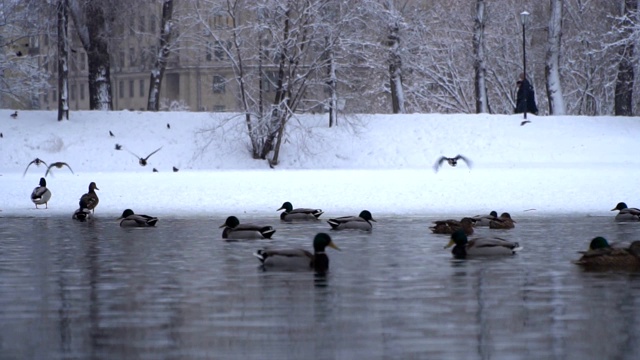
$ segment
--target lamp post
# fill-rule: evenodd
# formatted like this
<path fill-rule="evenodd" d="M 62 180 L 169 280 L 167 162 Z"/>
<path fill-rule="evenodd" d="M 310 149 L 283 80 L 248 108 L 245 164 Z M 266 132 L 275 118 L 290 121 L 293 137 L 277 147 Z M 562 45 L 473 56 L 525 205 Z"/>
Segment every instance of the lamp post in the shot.
<path fill-rule="evenodd" d="M 524 104 L 524 119 L 527 119 L 527 112 L 528 106 L 527 102 L 528 94 L 528 87 L 524 85 L 527 78 L 526 63 L 526 26 L 530 13 L 524 10 L 520 15 L 522 26 L 522 38 L 523 60 L 523 74 L 524 78 L 522 80 L 521 86 L 524 86 L 523 90 Z"/>

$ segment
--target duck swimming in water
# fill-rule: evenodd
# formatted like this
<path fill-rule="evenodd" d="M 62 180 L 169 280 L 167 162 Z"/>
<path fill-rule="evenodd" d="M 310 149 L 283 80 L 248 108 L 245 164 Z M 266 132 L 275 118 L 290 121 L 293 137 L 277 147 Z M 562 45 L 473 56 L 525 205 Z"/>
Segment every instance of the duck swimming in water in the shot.
<path fill-rule="evenodd" d="M 222 239 L 234 239 L 238 240 L 243 239 L 247 240 L 254 239 L 270 239 L 276 230 L 269 226 L 264 226 L 252 224 L 240 224 L 239 219 L 234 216 L 229 216 L 224 223 L 218 228 L 224 228 L 222 235 Z"/>
<path fill-rule="evenodd" d="M 325 252 L 326 247 L 330 247 L 335 249 L 340 250 L 333 242 L 330 236 L 325 233 L 319 233 L 314 237 L 313 244 L 314 252 L 312 253 L 306 250 L 297 248 L 285 249 L 262 249 L 253 254 L 258 258 L 265 269 L 272 268 L 287 270 L 314 270 L 318 273 L 326 273 L 329 268 L 329 259 Z"/>
<path fill-rule="evenodd" d="M 149 215 L 136 214 L 130 209 L 125 209 L 119 219 L 121 227 L 154 227 L 158 221 L 158 217 L 147 216 Z"/>
<path fill-rule="evenodd" d="M 290 202 L 284 202 L 280 208 L 276 211 L 285 210 L 280 214 L 280 219 L 285 222 L 302 221 L 313 221 L 317 220 L 323 213 L 322 209 L 304 208 L 294 208 Z"/>
<path fill-rule="evenodd" d="M 619 211 L 615 218 L 616 221 L 640 221 L 640 209 L 636 208 L 628 208 L 625 202 L 619 202 L 611 211 L 619 210 Z"/>
<path fill-rule="evenodd" d="M 463 230 L 458 230 L 451 235 L 451 239 L 444 249 L 454 246 L 451 252 L 455 259 L 465 259 L 471 257 L 497 256 L 504 255 L 511 255 L 515 254 L 522 249 L 517 242 L 513 242 L 498 238 L 478 238 L 469 240 Z"/>
<path fill-rule="evenodd" d="M 372 226 L 371 222 L 377 222 L 372 218 L 372 214 L 367 210 L 362 210 L 358 216 L 348 216 L 328 219 L 327 222 L 331 226 L 332 230 L 340 230 L 349 229 L 370 231 L 372 230 Z"/>

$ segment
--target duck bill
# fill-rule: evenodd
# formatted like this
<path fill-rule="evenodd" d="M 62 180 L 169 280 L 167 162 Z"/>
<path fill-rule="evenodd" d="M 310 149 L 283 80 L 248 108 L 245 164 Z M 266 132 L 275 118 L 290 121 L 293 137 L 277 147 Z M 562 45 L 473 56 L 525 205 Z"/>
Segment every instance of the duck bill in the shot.
<path fill-rule="evenodd" d="M 219 228 L 223 228 L 226 227 L 226 224 L 221 224 L 223 225 L 219 226 Z"/>
<path fill-rule="evenodd" d="M 451 239 L 447 245 L 443 247 L 445 248 L 443 249 L 446 249 L 456 244 L 455 243 L 452 239 Z"/>
<path fill-rule="evenodd" d="M 613 209 L 609 210 L 611 211 L 614 211 L 618 209 L 615 208 Z"/>
<path fill-rule="evenodd" d="M 335 249 L 339 251 L 341 251 L 341 249 L 332 242 L 331 242 L 326 246 L 328 246 Z"/>
<path fill-rule="evenodd" d="M 279 211 L 284 209 L 284 207 L 281 207 L 276 210 L 277 211 Z"/>
<path fill-rule="evenodd" d="M 370 218 L 370 221 L 377 222 L 376 220 L 372 218 L 371 220 Z"/>

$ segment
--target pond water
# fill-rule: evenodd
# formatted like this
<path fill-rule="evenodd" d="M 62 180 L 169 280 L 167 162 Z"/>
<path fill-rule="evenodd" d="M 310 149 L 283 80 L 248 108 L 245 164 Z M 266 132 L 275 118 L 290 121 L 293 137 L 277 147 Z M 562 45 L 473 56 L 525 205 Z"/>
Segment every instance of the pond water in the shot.
<path fill-rule="evenodd" d="M 304 224 L 282 224 L 273 217 L 249 219 L 256 223 L 272 224 L 277 230 L 272 241 L 222 242 L 218 227 L 225 218 L 174 219 L 162 218 L 155 229 L 121 229 L 113 219 L 97 218 L 93 224 L 77 223 L 68 218 L 0 217 L 0 359 L 304 359 L 405 359 L 416 358 L 494 359 L 636 359 L 640 351 L 640 274 L 620 272 L 586 272 L 571 263 L 597 234 L 613 241 L 640 240 L 640 223 L 615 223 L 611 217 L 516 217 L 516 230 L 477 229 L 477 235 L 497 235 L 520 243 L 524 248 L 519 255 L 504 258 L 458 261 L 444 248 L 448 236 L 431 234 L 428 228 L 433 217 L 378 217 L 373 232 L 329 232 L 342 251 L 327 249 L 331 270 L 325 278 L 309 272 L 262 271 L 252 253 L 263 245 L 310 248 L 313 235 L 330 227 L 324 222 Z"/>

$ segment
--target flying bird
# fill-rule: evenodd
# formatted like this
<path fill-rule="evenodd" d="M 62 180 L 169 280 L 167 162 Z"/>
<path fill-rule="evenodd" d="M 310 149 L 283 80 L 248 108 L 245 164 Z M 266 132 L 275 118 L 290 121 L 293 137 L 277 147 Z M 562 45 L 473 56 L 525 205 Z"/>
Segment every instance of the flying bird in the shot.
<path fill-rule="evenodd" d="M 25 176 L 27 171 L 30 166 L 30 165 L 34 164 L 37 166 L 41 166 L 39 165 L 44 164 L 46 167 L 47 165 L 45 162 L 38 158 L 36 158 L 30 162 L 26 168 L 23 174 L 23 178 Z"/>
<path fill-rule="evenodd" d="M 441 156 L 433 166 L 435 172 L 437 172 L 442 164 L 442 163 L 446 161 L 450 166 L 455 167 L 457 164 L 459 160 L 463 160 L 466 164 L 468 168 L 471 168 L 472 164 L 470 160 L 463 156 L 458 154 L 458 155 L 452 158 Z"/>
<path fill-rule="evenodd" d="M 167 126 L 167 129 L 170 129 L 170 125 L 168 122 L 166 126 Z"/>
<path fill-rule="evenodd" d="M 179 170 L 177 167 L 173 166 L 173 172 L 178 172 Z"/>
<path fill-rule="evenodd" d="M 160 147 L 148 155 L 147 157 L 143 158 L 128 150 L 127 151 L 139 159 L 139 164 L 142 166 L 146 166 L 147 164 L 147 160 L 154 154 L 159 151 L 162 147 Z"/>
<path fill-rule="evenodd" d="M 55 167 L 57 168 L 61 168 L 64 166 L 68 167 L 72 174 L 74 174 L 73 170 L 71 168 L 67 163 L 63 162 L 55 162 L 50 165 L 49 165 L 45 174 L 45 178 L 47 176 L 51 169 L 51 168 Z"/>
<path fill-rule="evenodd" d="M 109 135 L 112 137 L 116 137 L 115 136 L 112 132 L 113 131 L 109 131 Z"/>
<path fill-rule="evenodd" d="M 13 112 L 15 113 L 10 114 L 11 117 L 15 119 L 16 119 L 18 115 L 18 111 Z"/>
<path fill-rule="evenodd" d="M 0 132 L 0 138 L 3 138 L 3 133 Z"/>
<path fill-rule="evenodd" d="M 122 145 L 116 143 L 115 146 L 115 150 L 120 150 L 122 149 Z"/>
<path fill-rule="evenodd" d="M 520 126 L 523 126 L 528 123 L 532 123 L 531 122 L 530 120 L 525 120 L 521 122 Z"/>
<path fill-rule="evenodd" d="M 152 171 L 154 172 L 158 172 L 159 171 L 155 168 L 154 167 Z"/>

